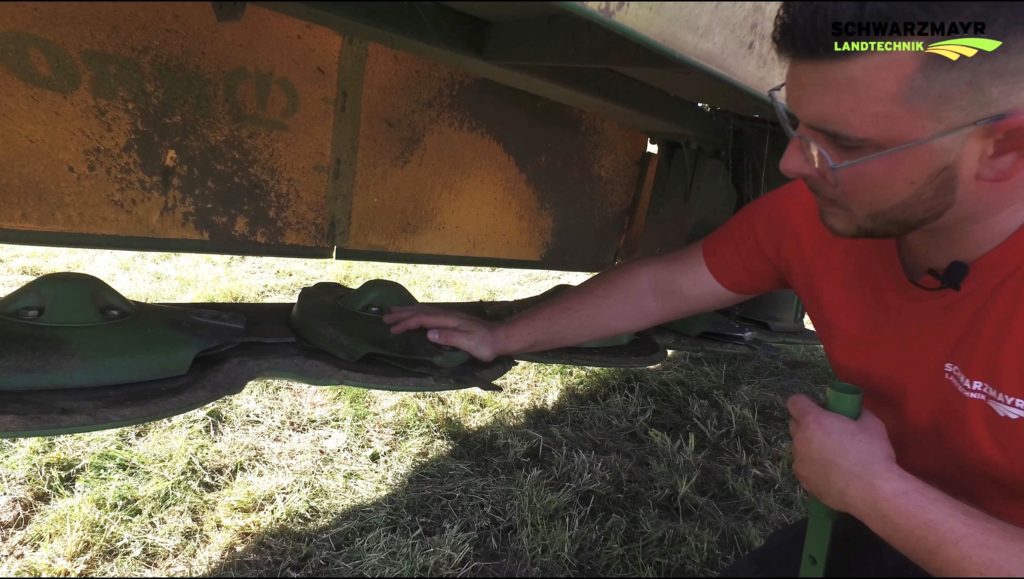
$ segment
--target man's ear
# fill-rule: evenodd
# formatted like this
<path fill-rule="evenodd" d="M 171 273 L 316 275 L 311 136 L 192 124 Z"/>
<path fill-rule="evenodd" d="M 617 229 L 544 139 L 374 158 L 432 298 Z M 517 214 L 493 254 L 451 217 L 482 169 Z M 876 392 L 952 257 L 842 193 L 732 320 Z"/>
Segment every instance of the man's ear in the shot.
<path fill-rule="evenodd" d="M 1024 174 L 1024 109 L 1010 114 L 1005 118 L 985 128 L 985 145 L 978 163 L 977 176 L 979 180 L 987 182 L 999 182 L 1006 181 Z"/>

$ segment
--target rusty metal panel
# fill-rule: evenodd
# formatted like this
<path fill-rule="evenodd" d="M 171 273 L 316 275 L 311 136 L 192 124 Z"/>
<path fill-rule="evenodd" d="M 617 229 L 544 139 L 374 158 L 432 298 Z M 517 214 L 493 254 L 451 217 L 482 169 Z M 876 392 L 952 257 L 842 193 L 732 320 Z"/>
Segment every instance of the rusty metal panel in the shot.
<path fill-rule="evenodd" d="M 130 245 L 140 248 L 275 253 L 274 248 L 289 247 L 298 254 L 331 255 L 332 241 L 328 228 L 327 179 L 341 38 L 335 32 L 256 7 L 249 7 L 240 21 L 218 23 L 210 3 L 1 3 L 0 8 L 0 192 L 0 238 L 18 240 L 21 233 L 43 234 L 30 238 L 56 244 L 68 239 L 94 238 L 109 246 Z"/>
<path fill-rule="evenodd" d="M 357 154 L 349 222 L 340 228 L 339 250 L 432 255 L 435 261 L 458 262 L 460 257 L 533 262 L 555 269 L 597 270 L 612 265 L 633 198 L 639 189 L 640 163 L 646 149 L 646 136 L 599 117 L 409 54 L 370 43 L 366 57 Z"/>

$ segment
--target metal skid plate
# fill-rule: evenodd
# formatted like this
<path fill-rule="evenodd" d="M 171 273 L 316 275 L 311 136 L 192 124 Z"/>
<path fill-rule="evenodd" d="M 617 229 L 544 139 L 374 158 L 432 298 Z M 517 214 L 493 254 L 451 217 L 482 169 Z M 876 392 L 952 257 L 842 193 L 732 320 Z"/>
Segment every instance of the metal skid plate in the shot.
<path fill-rule="evenodd" d="M 242 316 L 247 320 L 247 342 L 230 349 L 197 358 L 186 375 L 121 385 L 24 391 L 0 391 L 0 437 L 40 436 L 92 431 L 147 422 L 189 411 L 219 399 L 242 391 L 249 382 L 260 379 L 286 379 L 319 386 L 346 385 L 393 391 L 439 391 L 476 387 L 492 390 L 498 389 L 491 382 L 512 368 L 514 360 L 501 359 L 489 364 L 473 361 L 451 369 L 432 369 L 425 365 L 414 369 L 402 368 L 371 354 L 356 362 L 348 362 L 313 347 L 296 343 L 287 321 L 294 304 L 175 304 L 179 306 Z"/>
<path fill-rule="evenodd" d="M 583 366 L 618 368 L 645 367 L 661 363 L 667 356 L 667 351 L 647 332 L 640 332 L 627 344 L 598 347 L 572 347 L 515 355 L 517 360 L 539 363 L 576 365 Z"/>
<path fill-rule="evenodd" d="M 371 353 L 381 354 L 410 363 L 428 363 L 438 367 L 449 368 L 461 365 L 471 358 L 465 352 L 437 345 L 426 339 L 426 330 L 415 330 L 396 335 L 390 332 L 390 326 L 382 321 L 382 316 L 393 306 L 408 306 L 418 304 L 417 300 L 401 285 L 391 281 L 378 279 L 368 281 L 355 291 L 338 283 L 322 282 L 302 290 L 291 314 L 290 322 L 299 337 L 323 350 L 348 361 L 356 361 Z"/>
<path fill-rule="evenodd" d="M 324 353 L 292 343 L 245 343 L 229 351 L 198 359 L 187 375 L 167 379 L 126 385 L 61 390 L 17 392 L 0 392 L 0 437 L 15 437 L 53 435 L 99 430 L 153 421 L 190 411 L 227 396 L 241 392 L 249 382 L 259 379 L 287 379 L 320 386 L 345 385 L 385 390 L 414 392 L 439 391 L 477 387 L 497 389 L 489 383 L 512 368 L 513 362 L 506 360 L 489 365 L 471 364 L 456 372 L 432 376 L 372 360 L 349 363 Z M 284 313 L 291 305 L 285 304 Z"/>

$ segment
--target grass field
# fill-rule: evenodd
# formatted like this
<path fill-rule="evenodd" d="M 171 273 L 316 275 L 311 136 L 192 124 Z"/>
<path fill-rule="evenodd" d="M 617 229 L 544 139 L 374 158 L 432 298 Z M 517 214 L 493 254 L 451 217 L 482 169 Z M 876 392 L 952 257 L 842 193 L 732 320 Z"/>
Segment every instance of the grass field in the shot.
<path fill-rule="evenodd" d="M 0 575 L 652 575 L 710 575 L 757 544 L 773 529 L 802 516 L 803 498 L 791 473 L 784 401 L 791 392 L 817 392 L 833 378 L 820 348 L 784 348 L 781 357 L 674 352 L 666 362 L 645 370 L 615 370 L 521 363 L 498 381 L 504 392 L 393 393 L 348 387 L 316 387 L 280 381 L 253 382 L 241 393 L 183 415 L 135 427 L 47 438 L 0 440 Z M 293 301 L 302 287 L 331 279 L 354 287 L 373 277 L 399 281 L 422 301 L 513 299 L 538 294 L 558 283 L 580 283 L 587 275 L 517 270 L 0 246 L 0 296 L 47 272 L 78 271 L 96 275 L 130 298 L 142 301 Z"/>

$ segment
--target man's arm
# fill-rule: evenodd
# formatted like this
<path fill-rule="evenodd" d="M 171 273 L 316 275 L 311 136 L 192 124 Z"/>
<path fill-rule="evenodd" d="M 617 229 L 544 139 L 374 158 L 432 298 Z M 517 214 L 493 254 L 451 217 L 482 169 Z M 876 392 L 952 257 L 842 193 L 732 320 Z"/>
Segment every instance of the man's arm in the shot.
<path fill-rule="evenodd" d="M 733 293 L 720 285 L 706 267 L 699 242 L 684 249 L 661 256 L 637 260 L 609 269 L 561 295 L 509 320 L 499 331 L 502 353 L 513 353 L 546 350 L 642 330 L 673 320 L 735 304 L 751 297 Z"/>
<path fill-rule="evenodd" d="M 860 504 L 852 514 L 887 542 L 929 573 L 939 576 L 997 576 L 1020 577 L 1024 575 L 1024 529 L 999 520 L 955 499 L 897 467 L 876 480 L 863 494 Z"/>
<path fill-rule="evenodd" d="M 786 403 L 791 415 L 790 431 L 793 437 L 794 470 L 803 487 L 827 505 L 854 516 L 896 549 L 932 575 L 955 576 L 979 575 L 994 576 L 1024 576 L 1024 529 L 997 519 L 957 500 L 908 473 L 898 466 L 883 423 L 872 413 L 866 410 L 857 421 L 826 411 L 805 396 L 794 396 Z"/>
<path fill-rule="evenodd" d="M 705 264 L 701 243 L 697 242 L 685 248 L 659 256 L 641 259 L 618 265 L 555 297 L 499 324 L 486 322 L 463 314 L 427 307 L 397 308 L 383 320 L 393 324 L 392 332 L 397 333 L 416 328 L 429 328 L 428 337 L 437 343 L 461 348 L 482 359 L 491 359 L 496 356 L 566 347 L 588 341 L 641 330 L 669 321 L 735 304 L 752 297 L 731 292 L 718 283 Z"/>

